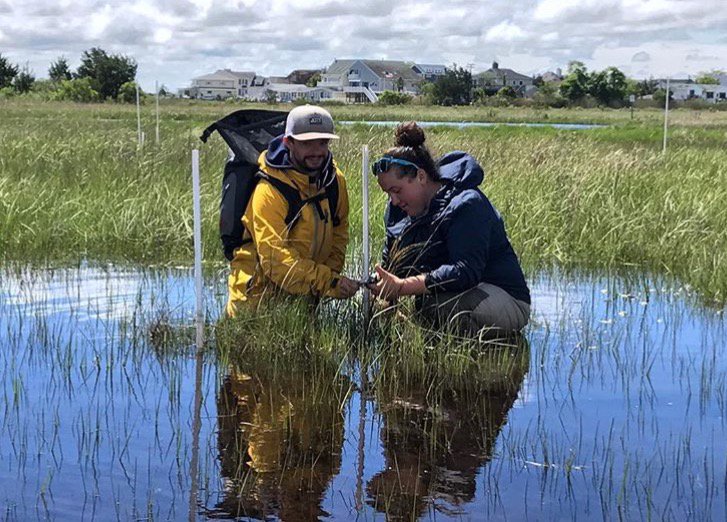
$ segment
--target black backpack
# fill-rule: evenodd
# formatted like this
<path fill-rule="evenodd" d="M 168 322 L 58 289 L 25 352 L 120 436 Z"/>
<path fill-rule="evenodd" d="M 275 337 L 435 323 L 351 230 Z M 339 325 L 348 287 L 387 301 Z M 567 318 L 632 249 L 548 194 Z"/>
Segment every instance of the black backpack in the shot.
<path fill-rule="evenodd" d="M 248 109 L 234 112 L 207 127 L 199 139 L 206 143 L 212 132 L 217 131 L 232 151 L 232 155 L 225 164 L 220 203 L 220 236 L 225 257 L 232 261 L 235 249 L 250 241 L 250 239 L 243 240 L 244 228 L 241 220 L 256 186 L 260 179 L 265 179 L 283 195 L 289 205 L 285 220 L 288 230 L 292 229 L 296 224 L 302 208 L 306 203 L 313 203 L 323 218 L 323 212 L 318 202 L 324 197 L 328 200 L 334 226 L 340 222 L 336 212 L 338 204 L 338 183 L 336 178 L 326 187 L 325 194 L 304 200 L 296 189 L 289 185 L 260 171 L 258 165 L 258 158 L 261 152 L 267 149 L 270 141 L 275 137 L 284 133 L 287 112 L 267 110 Z"/>

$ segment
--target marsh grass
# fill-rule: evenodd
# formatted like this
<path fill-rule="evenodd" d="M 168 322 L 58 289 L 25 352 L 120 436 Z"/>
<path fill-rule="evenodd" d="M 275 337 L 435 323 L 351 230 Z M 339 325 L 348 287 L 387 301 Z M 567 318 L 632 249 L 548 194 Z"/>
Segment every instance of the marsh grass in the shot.
<path fill-rule="evenodd" d="M 529 271 L 548 266 L 611 267 L 630 265 L 672 275 L 697 288 L 707 297 L 723 301 L 727 292 L 726 234 L 727 160 L 724 113 L 676 113 L 667 155 L 661 155 L 661 133 L 656 121 L 625 123 L 608 128 L 574 132 L 523 128 L 455 129 L 429 128 L 427 143 L 437 155 L 456 148 L 470 151 L 487 171 L 483 189 L 503 215 L 513 244 Z M 173 264 L 190 260 L 192 223 L 189 150 L 201 146 L 202 171 L 204 259 L 222 264 L 216 227 L 221 174 L 226 152 L 221 140 L 214 138 L 204 147 L 196 138 L 207 124 L 236 107 L 224 104 L 172 104 L 163 107 L 162 144 L 137 149 L 133 110 L 119 105 L 83 106 L 5 101 L 0 129 L 0 248 L 4 260 L 47 262 L 112 259 Z M 367 143 L 375 157 L 392 143 L 392 129 L 359 125 L 339 128 L 342 139 L 335 145 L 335 156 L 347 176 L 351 200 L 351 228 L 350 265 L 360 264 L 360 145 Z M 336 107 L 340 117 L 450 119 L 480 119 L 482 109 L 390 108 Z M 381 218 L 386 200 L 370 178 L 372 252 L 378 251 L 385 235 Z M 511 109 L 496 113 L 504 118 L 531 117 Z M 595 111 L 620 121 L 620 111 Z M 146 107 L 143 125 L 152 125 L 153 115 Z M 565 111 L 576 120 L 590 112 Z"/>

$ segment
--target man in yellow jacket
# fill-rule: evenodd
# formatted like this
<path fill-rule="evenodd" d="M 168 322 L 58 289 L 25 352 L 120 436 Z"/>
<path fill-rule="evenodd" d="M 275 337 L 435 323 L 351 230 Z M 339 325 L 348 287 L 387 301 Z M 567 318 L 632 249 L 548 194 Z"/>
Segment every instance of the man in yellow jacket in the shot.
<path fill-rule="evenodd" d="M 228 282 L 229 292 L 227 310 L 228 316 L 234 316 L 242 303 L 255 305 L 267 294 L 283 291 L 288 294 L 345 299 L 352 297 L 359 288 L 358 283 L 341 275 L 348 239 L 348 217 L 349 207 L 345 179 L 337 167 L 329 150 L 330 141 L 335 138 L 332 116 L 322 107 L 306 105 L 291 109 L 286 121 L 285 134 L 272 140 L 267 150 L 260 155 L 259 166 L 263 176 L 256 186 L 242 219 L 245 243 L 235 250 Z M 288 202 L 282 192 L 274 186 L 280 181 L 297 190 L 303 203 L 294 221 L 287 225 Z M 325 191 L 333 182 L 338 184 L 337 208 L 331 209 Z"/>

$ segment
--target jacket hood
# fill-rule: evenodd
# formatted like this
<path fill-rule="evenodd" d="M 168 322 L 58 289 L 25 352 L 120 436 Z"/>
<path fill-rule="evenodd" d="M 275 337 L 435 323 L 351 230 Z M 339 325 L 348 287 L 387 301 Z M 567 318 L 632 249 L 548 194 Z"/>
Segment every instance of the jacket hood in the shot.
<path fill-rule="evenodd" d="M 292 170 L 301 171 L 294 166 L 291 159 L 289 150 L 286 146 L 283 140 L 284 136 L 280 135 L 271 141 L 265 154 L 265 163 L 270 167 L 280 170 Z M 318 172 L 314 175 L 306 172 L 301 172 L 315 178 L 318 188 L 322 188 L 327 186 L 335 180 L 336 171 L 332 155 L 330 151 L 321 170 L 322 176 Z"/>
<path fill-rule="evenodd" d="M 484 172 L 482 168 L 475 159 L 470 154 L 460 151 L 453 151 L 442 156 L 437 162 L 441 177 L 445 180 L 451 181 L 455 188 L 460 190 L 476 188 L 484 181 Z"/>

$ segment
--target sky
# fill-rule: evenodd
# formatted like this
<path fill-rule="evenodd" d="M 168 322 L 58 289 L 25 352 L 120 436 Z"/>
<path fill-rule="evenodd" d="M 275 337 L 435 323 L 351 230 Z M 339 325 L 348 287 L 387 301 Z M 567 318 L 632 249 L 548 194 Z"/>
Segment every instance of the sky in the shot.
<path fill-rule="evenodd" d="M 313 1 L 297 0 L 137 0 L 133 1 L 53 0 L 0 0 L 0 53 L 22 67 L 27 65 L 37 77 L 47 77 L 48 65 L 63 55 L 74 70 L 79 64 L 83 51 L 95 47 L 132 57 L 138 62 L 137 78 L 144 90 L 153 90 L 156 81 L 173 90 L 189 85 L 191 78 L 223 68 L 252 71 L 264 76 L 284 76 L 294 69 L 324 68 L 335 59 L 361 58 L 402 60 L 428 64 L 457 64 L 477 72 L 488 69 L 493 62 L 531 76 L 561 67 L 565 71 L 570 60 L 582 60 L 590 70 L 616 66 L 633 78 L 695 76 L 701 72 L 727 68 L 727 0 L 402 0 Z"/>

